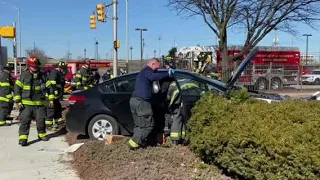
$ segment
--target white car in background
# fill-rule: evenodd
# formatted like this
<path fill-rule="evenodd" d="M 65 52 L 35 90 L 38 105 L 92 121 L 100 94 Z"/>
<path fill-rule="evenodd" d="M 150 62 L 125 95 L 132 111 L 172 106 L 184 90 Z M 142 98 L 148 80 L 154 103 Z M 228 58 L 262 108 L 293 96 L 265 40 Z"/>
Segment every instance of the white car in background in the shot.
<path fill-rule="evenodd" d="M 314 69 L 316 70 L 312 70 L 309 74 L 305 75 L 302 76 L 302 80 L 303 84 L 313 84 L 320 85 L 320 69 Z"/>

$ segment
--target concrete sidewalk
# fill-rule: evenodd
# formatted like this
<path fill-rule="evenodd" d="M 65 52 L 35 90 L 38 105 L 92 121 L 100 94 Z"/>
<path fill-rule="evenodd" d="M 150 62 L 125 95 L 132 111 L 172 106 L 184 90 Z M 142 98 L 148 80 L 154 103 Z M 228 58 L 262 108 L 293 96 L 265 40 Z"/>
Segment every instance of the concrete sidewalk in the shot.
<path fill-rule="evenodd" d="M 0 127 L 0 162 L 1 166 L 0 171 L 0 180 L 17 180 L 21 179 L 26 180 L 52 180 L 56 179 L 67 180 L 78 180 L 80 179 L 72 169 L 68 162 L 68 161 L 72 160 L 71 155 L 64 153 L 63 150 L 67 148 L 68 144 L 64 140 L 64 136 L 54 137 L 47 142 L 40 141 L 32 144 L 26 147 L 22 147 L 18 145 L 18 123 L 8 127 Z M 29 141 L 37 140 L 37 133 L 36 128 L 34 123 L 30 130 Z"/>

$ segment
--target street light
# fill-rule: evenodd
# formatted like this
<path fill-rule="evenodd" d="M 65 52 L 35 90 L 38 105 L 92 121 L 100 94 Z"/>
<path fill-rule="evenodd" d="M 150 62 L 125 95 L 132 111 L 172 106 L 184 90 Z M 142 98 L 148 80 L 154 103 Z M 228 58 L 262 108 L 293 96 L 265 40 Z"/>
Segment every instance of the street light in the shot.
<path fill-rule="evenodd" d="M 131 62 L 132 60 L 132 53 L 133 47 L 131 45 L 130 49 L 131 53 Z"/>
<path fill-rule="evenodd" d="M 147 29 L 139 28 L 134 29 L 137 31 L 140 31 L 140 35 L 141 47 L 141 70 L 142 68 L 143 54 L 143 38 L 142 33 L 143 31 L 147 31 Z"/>
<path fill-rule="evenodd" d="M 306 36 L 306 66 L 308 62 L 308 42 L 309 36 L 312 36 L 312 34 L 303 34 L 303 36 Z"/>
<path fill-rule="evenodd" d="M 12 6 L 12 7 L 18 11 L 18 20 L 19 34 L 19 57 L 21 57 L 21 48 L 22 50 L 21 41 L 21 22 L 20 13 L 20 9 L 14 5 L 12 4 L 10 4 L 2 0 L 0 0 L 1 3 Z"/>

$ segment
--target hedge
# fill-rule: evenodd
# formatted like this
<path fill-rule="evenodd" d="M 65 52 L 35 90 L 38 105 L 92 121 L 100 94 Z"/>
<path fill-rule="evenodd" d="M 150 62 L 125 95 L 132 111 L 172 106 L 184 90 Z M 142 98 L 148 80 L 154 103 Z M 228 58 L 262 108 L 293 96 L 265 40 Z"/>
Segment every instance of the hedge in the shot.
<path fill-rule="evenodd" d="M 289 100 L 279 103 L 267 103 L 265 101 L 250 99 L 245 91 L 232 92 L 229 99 L 209 93 L 205 95 L 197 103 L 193 109 L 193 113 L 191 118 L 188 123 L 188 128 L 190 132 L 188 134 L 189 146 L 205 163 L 216 165 L 235 177 L 243 179 L 320 179 L 320 102 L 314 101 L 310 102 Z"/>

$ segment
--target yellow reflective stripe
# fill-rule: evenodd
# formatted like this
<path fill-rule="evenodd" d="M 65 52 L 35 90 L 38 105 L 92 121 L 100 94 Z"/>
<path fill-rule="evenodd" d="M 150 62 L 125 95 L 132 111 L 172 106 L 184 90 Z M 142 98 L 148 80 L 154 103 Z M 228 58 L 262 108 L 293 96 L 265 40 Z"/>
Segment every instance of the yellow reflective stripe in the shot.
<path fill-rule="evenodd" d="M 13 95 L 12 94 L 8 94 L 7 96 L 6 94 L 6 98 L 11 99 L 13 98 Z"/>
<path fill-rule="evenodd" d="M 186 134 L 186 132 L 184 131 L 182 131 L 181 136 L 183 138 L 185 138 Z"/>
<path fill-rule="evenodd" d="M 21 96 L 20 95 L 16 95 L 15 97 L 14 95 L 14 100 L 17 101 L 17 100 L 21 100 Z"/>
<path fill-rule="evenodd" d="M 171 98 L 169 106 L 170 105 L 171 105 L 179 93 L 179 92 L 178 88 L 177 90 L 173 90 L 175 91 L 173 92 Z"/>
<path fill-rule="evenodd" d="M 4 97 L 0 97 L 0 101 L 10 102 L 10 99 Z"/>
<path fill-rule="evenodd" d="M 79 74 L 76 74 L 77 79 L 78 78 L 79 78 L 83 77 Z"/>
<path fill-rule="evenodd" d="M 96 85 L 90 84 L 89 87 L 94 87 Z"/>
<path fill-rule="evenodd" d="M 82 77 L 83 82 L 84 81 L 87 81 L 89 79 L 86 77 Z"/>
<path fill-rule="evenodd" d="M 55 80 L 48 81 L 52 84 L 55 85 L 57 84 Z"/>
<path fill-rule="evenodd" d="M 55 95 L 50 95 L 48 96 L 49 100 L 54 100 L 55 99 Z"/>
<path fill-rule="evenodd" d="M 23 88 L 23 85 L 21 81 L 20 80 L 16 80 L 15 83 L 17 85 L 21 88 Z"/>
<path fill-rule="evenodd" d="M 31 90 L 31 86 L 27 85 L 24 85 L 23 88 L 23 90 Z"/>
<path fill-rule="evenodd" d="M 45 133 L 40 133 L 37 135 L 41 138 L 43 138 L 47 136 L 47 134 Z"/>
<path fill-rule="evenodd" d="M 54 92 L 55 95 L 58 95 L 58 91 L 56 89 Z"/>
<path fill-rule="evenodd" d="M 81 85 L 81 82 L 76 82 L 76 85 Z"/>
<path fill-rule="evenodd" d="M 35 90 L 41 90 L 41 86 L 35 86 Z"/>
<path fill-rule="evenodd" d="M 181 137 L 181 133 L 175 132 L 171 132 L 170 135 L 170 137 L 177 138 Z"/>
<path fill-rule="evenodd" d="M 87 90 L 89 88 L 86 86 L 85 85 L 84 90 Z"/>
<path fill-rule="evenodd" d="M 22 104 L 24 105 L 28 105 L 35 106 L 45 105 L 45 102 L 43 101 L 36 101 L 26 100 L 22 100 Z"/>
<path fill-rule="evenodd" d="M 114 78 L 114 75 L 112 74 L 111 73 L 110 78 Z"/>
<path fill-rule="evenodd" d="M 49 87 L 51 85 L 50 81 L 47 81 L 46 83 L 46 87 Z"/>
<path fill-rule="evenodd" d="M 4 121 L 0 121 L 0 125 L 3 125 L 7 123 Z"/>
<path fill-rule="evenodd" d="M 10 83 L 8 82 L 2 82 L 1 81 L 0 86 L 5 87 L 10 87 Z"/>
<path fill-rule="evenodd" d="M 20 135 L 19 138 L 19 140 L 27 140 L 28 139 L 28 135 Z"/>
<path fill-rule="evenodd" d="M 136 148 L 140 146 L 131 139 L 129 141 L 130 146 L 134 148 Z"/>
<path fill-rule="evenodd" d="M 57 122 L 64 122 L 64 119 L 60 118 L 59 118 Z"/>
<path fill-rule="evenodd" d="M 52 125 L 53 123 L 53 121 L 45 121 L 45 124 L 48 125 Z"/>

